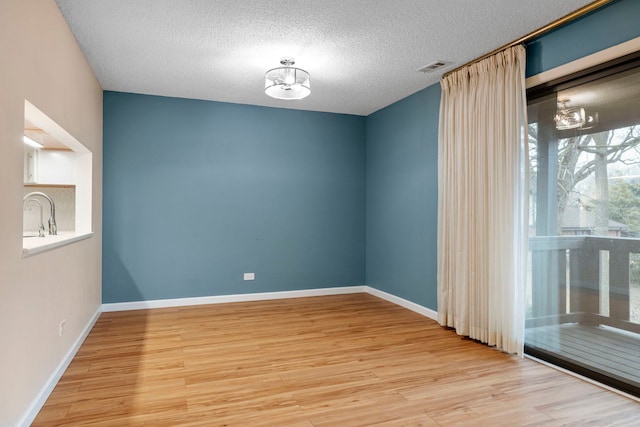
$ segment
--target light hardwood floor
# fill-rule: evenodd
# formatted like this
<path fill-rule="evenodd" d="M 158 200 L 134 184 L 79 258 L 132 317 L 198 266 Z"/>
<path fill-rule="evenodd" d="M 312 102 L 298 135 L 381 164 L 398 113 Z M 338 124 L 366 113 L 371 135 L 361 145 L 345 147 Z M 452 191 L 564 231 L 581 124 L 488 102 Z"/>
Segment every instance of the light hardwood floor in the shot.
<path fill-rule="evenodd" d="M 367 294 L 347 295 L 109 313 L 102 315 L 36 419 L 33 426 L 77 425 L 108 426 L 431 426 L 638 426 L 640 422 L 640 403 L 605 390 L 535 362 L 510 356 L 459 336 L 427 318 Z"/>

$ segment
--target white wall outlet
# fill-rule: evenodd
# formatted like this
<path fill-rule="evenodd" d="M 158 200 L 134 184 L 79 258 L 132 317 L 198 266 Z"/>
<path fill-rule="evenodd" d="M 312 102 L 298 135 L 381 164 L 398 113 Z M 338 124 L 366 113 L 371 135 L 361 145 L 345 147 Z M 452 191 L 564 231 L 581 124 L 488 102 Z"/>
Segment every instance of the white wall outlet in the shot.
<path fill-rule="evenodd" d="M 244 273 L 244 275 L 243 276 L 245 281 L 251 281 L 255 280 L 255 273 Z"/>
<path fill-rule="evenodd" d="M 66 329 L 66 320 L 62 320 L 59 325 L 59 336 L 62 336 L 64 333 Z"/>

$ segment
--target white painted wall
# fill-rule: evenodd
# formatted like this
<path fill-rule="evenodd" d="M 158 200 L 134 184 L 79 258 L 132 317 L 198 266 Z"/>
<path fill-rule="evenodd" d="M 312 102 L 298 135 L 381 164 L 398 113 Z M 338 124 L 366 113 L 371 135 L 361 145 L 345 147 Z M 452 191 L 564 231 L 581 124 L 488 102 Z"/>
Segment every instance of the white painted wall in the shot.
<path fill-rule="evenodd" d="M 47 382 L 99 308 L 101 300 L 102 152 L 102 90 L 57 7 L 54 0 L 2 0 L 0 16 L 0 205 L 0 427 L 17 425 L 40 394 Z M 27 99 L 70 133 L 93 153 L 92 220 L 91 227 L 95 234 L 92 238 L 27 258 L 22 259 L 22 210 L 23 150 L 22 141 L 25 99 Z M 65 335 L 58 337 L 58 325 L 63 318 L 67 320 Z"/>

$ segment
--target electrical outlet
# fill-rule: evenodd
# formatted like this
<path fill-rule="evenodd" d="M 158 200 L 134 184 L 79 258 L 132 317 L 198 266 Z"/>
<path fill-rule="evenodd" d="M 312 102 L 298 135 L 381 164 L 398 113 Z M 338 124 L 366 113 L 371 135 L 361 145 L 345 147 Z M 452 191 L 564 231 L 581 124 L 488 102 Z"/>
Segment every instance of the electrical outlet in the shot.
<path fill-rule="evenodd" d="M 66 329 L 66 320 L 62 320 L 59 325 L 59 336 L 62 336 L 64 333 Z"/>
<path fill-rule="evenodd" d="M 247 281 L 251 281 L 255 280 L 255 273 L 244 273 L 244 280 Z"/>

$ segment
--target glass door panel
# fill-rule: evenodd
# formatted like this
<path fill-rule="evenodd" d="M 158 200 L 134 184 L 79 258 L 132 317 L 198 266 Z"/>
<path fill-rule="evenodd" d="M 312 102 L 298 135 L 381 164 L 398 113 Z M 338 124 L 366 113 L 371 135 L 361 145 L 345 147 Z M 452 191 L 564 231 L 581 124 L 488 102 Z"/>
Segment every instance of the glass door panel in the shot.
<path fill-rule="evenodd" d="M 525 352 L 640 396 L 640 67 L 626 66 L 564 82 L 554 87 L 532 92 L 529 98 L 530 175 L 530 257 Z"/>

